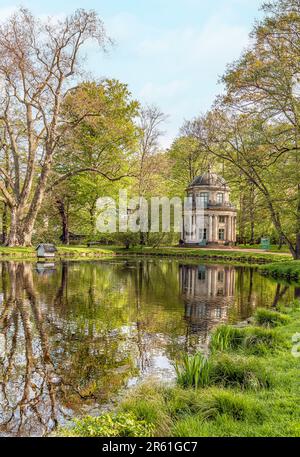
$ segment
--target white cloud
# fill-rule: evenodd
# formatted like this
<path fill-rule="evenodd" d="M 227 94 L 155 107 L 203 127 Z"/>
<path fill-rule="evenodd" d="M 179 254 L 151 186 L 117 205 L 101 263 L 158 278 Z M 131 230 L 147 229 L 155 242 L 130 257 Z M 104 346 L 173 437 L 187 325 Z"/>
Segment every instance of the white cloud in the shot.
<path fill-rule="evenodd" d="M 242 49 L 248 43 L 248 31 L 245 27 L 236 25 L 230 25 L 223 22 L 219 17 L 215 16 L 210 19 L 202 28 L 188 27 L 153 33 L 154 38 L 148 38 L 137 44 L 137 54 L 139 58 L 161 58 L 166 57 L 168 61 L 172 60 L 187 65 L 198 65 L 199 61 L 205 59 L 205 61 L 216 61 L 219 63 L 237 56 L 241 53 Z"/>
<path fill-rule="evenodd" d="M 139 95 L 144 99 L 149 102 L 152 100 L 159 101 L 162 97 L 167 98 L 172 98 L 181 94 L 184 93 L 188 86 L 187 81 L 181 80 L 172 80 L 168 82 L 160 84 L 151 82 L 147 82 L 142 88 Z"/>
<path fill-rule="evenodd" d="M 0 22 L 4 21 L 6 19 L 12 15 L 17 9 L 17 6 L 12 6 L 10 7 L 1 7 L 0 10 Z"/>
<path fill-rule="evenodd" d="M 106 27 L 109 35 L 114 39 L 121 43 L 136 37 L 139 33 L 141 28 L 143 27 L 137 17 L 132 14 L 124 12 L 120 12 L 120 13 L 109 18 L 105 22 Z"/>

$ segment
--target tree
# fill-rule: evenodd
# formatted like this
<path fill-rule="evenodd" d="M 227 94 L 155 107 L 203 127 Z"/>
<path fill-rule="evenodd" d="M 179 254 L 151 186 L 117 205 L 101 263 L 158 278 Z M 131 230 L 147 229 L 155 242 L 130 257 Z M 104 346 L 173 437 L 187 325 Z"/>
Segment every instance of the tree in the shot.
<path fill-rule="evenodd" d="M 138 113 L 139 103 L 132 98 L 127 85 L 115 80 L 105 80 L 99 83 L 91 81 L 80 84 L 76 89 L 70 91 L 63 104 L 62 115 L 65 122 L 77 125 L 65 134 L 63 143 L 59 145 L 47 191 L 57 204 L 61 217 L 65 241 L 68 243 L 66 225 L 68 219 L 66 210 L 67 202 L 70 207 L 70 211 L 75 207 L 80 221 L 81 233 L 96 235 L 96 203 L 99 197 L 108 195 L 115 198 L 119 186 L 117 182 L 133 174 L 133 157 L 138 144 L 139 132 L 135 119 Z M 92 117 L 84 115 L 88 112 L 93 113 Z"/>
<path fill-rule="evenodd" d="M 1 198 L 8 205 L 10 212 L 10 230 L 7 243 L 11 246 L 18 245 L 30 245 L 35 221 L 44 199 L 57 148 L 61 140 L 69 129 L 75 126 L 64 122 L 62 118 L 62 103 L 79 74 L 80 68 L 80 51 L 87 40 L 94 39 L 103 49 L 107 40 L 102 22 L 93 11 L 79 10 L 62 20 L 42 22 L 32 16 L 28 10 L 21 8 L 0 26 L 0 119 L 2 155 L 0 173 L 1 177 L 0 186 Z M 6 167 L 4 157 L 8 150 L 10 167 Z"/>
<path fill-rule="evenodd" d="M 251 175 L 251 181 L 265 198 L 275 227 L 279 235 L 287 243 L 294 258 L 300 259 L 300 169 L 299 165 L 300 99 L 298 90 L 300 69 L 300 3 L 296 0 L 277 0 L 272 2 L 265 3 L 263 7 L 266 17 L 256 25 L 252 35 L 253 41 L 252 47 L 243 55 L 241 59 L 229 67 L 223 79 L 226 86 L 226 95 L 221 100 L 221 104 L 228 113 L 244 113 L 247 117 L 247 122 L 255 125 L 259 132 L 260 140 L 263 147 L 259 149 L 260 154 L 255 160 L 261 159 L 276 175 L 277 182 L 282 184 L 282 180 L 286 180 L 286 169 L 290 171 L 287 197 L 289 202 L 293 201 L 288 217 L 293 219 L 293 232 L 292 236 L 283 229 L 283 212 L 280 207 L 275 210 L 274 199 L 279 200 L 276 196 L 272 197 L 270 193 L 270 187 L 263 182 L 266 174 L 266 169 L 261 174 L 257 166 L 253 167 L 253 161 L 250 169 L 239 168 L 246 175 Z M 236 128 L 237 124 L 234 119 L 233 126 L 233 132 Z M 277 188 L 280 196 L 281 189 Z M 239 127 L 236 132 L 240 132 Z"/>
<path fill-rule="evenodd" d="M 138 118 L 138 126 L 140 130 L 139 142 L 137 154 L 136 168 L 137 190 L 139 196 L 145 196 L 150 189 L 152 189 L 152 182 L 153 173 L 158 172 L 157 162 L 154 158 L 158 154 L 160 147 L 159 140 L 163 133 L 160 129 L 161 125 L 166 121 L 167 117 L 163 114 L 157 106 L 146 106 L 141 108 Z"/>
<path fill-rule="evenodd" d="M 136 178 L 133 187 L 133 191 L 136 191 L 139 197 L 149 198 L 151 193 L 153 197 L 153 189 L 156 188 L 156 193 L 159 193 L 158 185 L 153 184 L 158 184 L 157 175 L 160 174 L 163 157 L 159 152 L 160 145 L 159 140 L 163 132 L 160 129 L 161 125 L 166 121 L 167 117 L 163 114 L 157 106 L 145 106 L 140 109 L 138 120 L 138 126 L 140 130 L 139 142 L 136 157 L 136 161 L 135 166 L 136 170 L 135 174 Z M 146 244 L 145 235 L 141 230 L 140 235 L 140 244 L 142 245 Z"/>
<path fill-rule="evenodd" d="M 253 117 L 246 115 L 229 115 L 225 110 L 216 109 L 208 114 L 205 122 L 206 128 L 202 128 L 198 134 L 198 140 L 213 154 L 220 159 L 230 163 L 235 169 L 237 173 L 241 173 L 247 181 L 249 190 L 253 185 L 263 198 L 277 233 L 287 244 L 294 258 L 298 258 L 295 231 L 295 220 L 297 220 L 297 191 L 293 185 L 294 181 L 290 181 L 293 174 L 294 164 L 287 155 L 282 155 L 274 161 L 274 156 L 270 150 L 269 143 L 265 141 L 265 132 L 261 128 L 261 120 L 254 121 Z M 274 126 L 270 128 L 269 137 L 276 137 L 277 130 Z"/>

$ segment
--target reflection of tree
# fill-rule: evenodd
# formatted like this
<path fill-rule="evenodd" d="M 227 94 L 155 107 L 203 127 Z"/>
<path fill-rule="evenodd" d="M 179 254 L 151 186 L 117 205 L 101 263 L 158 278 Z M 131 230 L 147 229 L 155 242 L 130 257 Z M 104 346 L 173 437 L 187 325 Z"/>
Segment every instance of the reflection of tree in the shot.
<path fill-rule="evenodd" d="M 53 375 L 53 366 L 50 355 L 48 338 L 44 328 L 43 315 L 37 303 L 36 294 L 33 284 L 31 264 L 7 262 L 2 264 L 2 283 L 4 298 L 4 306 L 0 316 L 0 323 L 5 342 L 5 352 L 2 358 L 1 371 L 1 415 L 3 419 L 0 425 L 1 428 L 21 435 L 24 430 L 35 432 L 32 428 L 32 416 L 34 421 L 39 423 L 40 433 L 47 432 L 49 424 L 55 425 L 57 421 L 56 414 L 55 388 L 52 381 Z M 32 323 L 32 315 L 34 319 L 37 334 L 34 334 Z"/>
<path fill-rule="evenodd" d="M 68 304 L 68 270 L 69 270 L 68 266 L 68 262 L 64 261 L 62 261 L 61 266 L 61 281 L 56 293 L 54 300 L 54 306 L 57 307 L 61 307 Z"/>
<path fill-rule="evenodd" d="M 132 371 L 132 363 L 128 349 L 124 343 L 125 337 L 118 333 L 112 337 L 111 333 L 121 327 L 123 314 L 110 319 L 114 312 L 113 308 L 107 313 L 108 305 L 116 297 L 109 294 L 106 288 L 110 282 L 108 277 L 92 265 L 81 269 L 85 277 L 83 282 L 71 276 L 69 264 L 64 262 L 57 274 L 47 278 L 37 276 L 33 277 L 33 269 L 31 264 L 10 262 L 2 264 L 2 277 L 3 304 L 0 310 L 0 330 L 4 338 L 4 353 L 1 359 L 0 372 L 0 433 L 27 435 L 39 435 L 47 433 L 54 427 L 61 416 L 72 414 L 72 410 L 79 414 L 84 406 L 106 401 L 110 395 L 122 386 Z M 46 287 L 45 281 L 52 282 L 54 277 L 59 280 L 58 288 Z M 46 288 L 46 305 L 38 291 L 41 283 L 43 293 Z M 101 301 L 104 294 L 108 302 L 104 307 Z M 52 300 L 48 295 L 52 289 Z"/>
<path fill-rule="evenodd" d="M 145 271 L 144 267 L 144 263 L 142 261 L 138 261 L 136 265 L 134 280 L 134 290 L 136 302 L 136 318 L 137 340 L 137 345 L 139 353 L 139 368 L 143 373 L 150 364 L 150 357 L 148 352 L 147 354 L 147 344 L 144 333 L 143 322 L 141 316 L 141 305 L 142 307 L 141 298 L 141 292 L 144 286 L 144 282 L 146 281 L 146 286 L 148 289 L 150 278 L 149 271 Z"/>
<path fill-rule="evenodd" d="M 275 294 L 274 299 L 272 305 L 272 307 L 277 307 L 277 304 L 278 306 L 280 300 L 283 298 L 287 291 L 288 291 L 289 287 L 288 285 L 283 285 L 279 283 L 276 286 Z"/>

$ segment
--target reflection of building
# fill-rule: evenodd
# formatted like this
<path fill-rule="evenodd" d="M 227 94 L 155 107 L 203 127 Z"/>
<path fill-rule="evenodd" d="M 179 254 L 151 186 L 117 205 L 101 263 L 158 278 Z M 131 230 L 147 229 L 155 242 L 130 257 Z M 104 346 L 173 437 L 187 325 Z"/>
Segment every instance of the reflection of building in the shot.
<path fill-rule="evenodd" d="M 203 333 L 206 340 L 209 333 L 214 326 L 227 321 L 228 317 L 228 310 L 229 306 L 233 301 L 235 286 L 235 271 L 234 267 L 228 266 L 210 266 L 182 265 L 180 268 L 180 280 L 181 290 L 185 306 L 185 317 L 192 332 L 199 333 Z"/>
<path fill-rule="evenodd" d="M 192 197 L 192 208 L 185 210 L 185 221 L 186 225 L 183 231 L 182 238 L 186 245 L 212 244 L 223 245 L 233 245 L 236 241 L 236 209 L 230 202 L 230 190 L 224 179 L 220 176 L 209 171 L 201 176 L 197 177 L 190 185 L 187 190 L 188 197 Z"/>
<path fill-rule="evenodd" d="M 39 275 L 41 275 L 48 276 L 52 274 L 56 271 L 55 264 L 56 263 L 50 262 L 37 262 L 36 265 L 36 270 Z"/>

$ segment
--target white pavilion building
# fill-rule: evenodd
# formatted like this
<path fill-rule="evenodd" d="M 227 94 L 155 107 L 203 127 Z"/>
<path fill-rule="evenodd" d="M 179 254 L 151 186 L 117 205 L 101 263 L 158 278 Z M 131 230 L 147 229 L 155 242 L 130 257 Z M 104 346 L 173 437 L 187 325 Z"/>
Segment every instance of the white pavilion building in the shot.
<path fill-rule="evenodd" d="M 224 178 L 215 173 L 208 172 L 194 179 L 187 189 L 187 196 L 192 198 L 193 205 L 184 211 L 185 220 L 190 221 L 188 225 L 184 224 L 182 239 L 185 246 L 225 245 L 232 246 L 236 241 L 237 209 L 230 203 L 230 190 Z M 201 201 L 202 210 L 195 203 Z"/>

